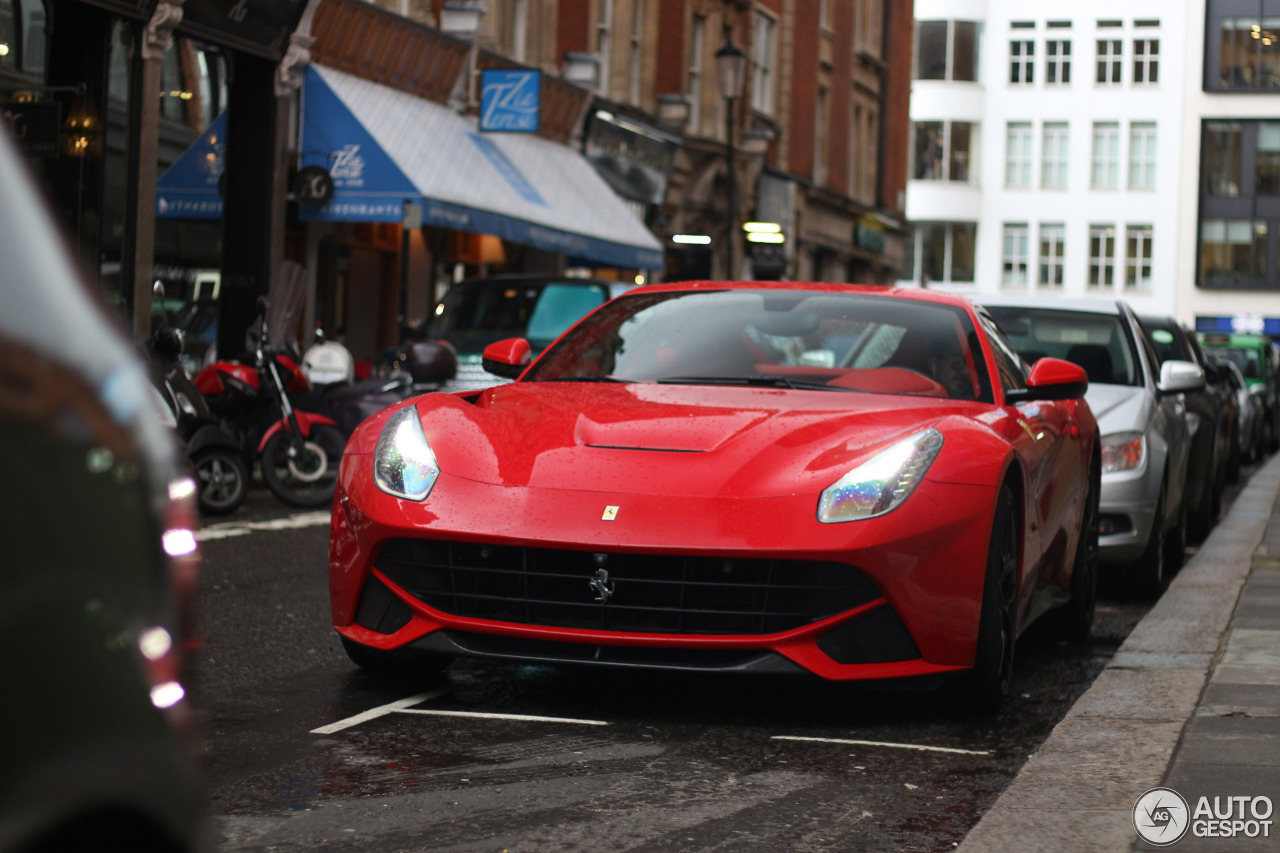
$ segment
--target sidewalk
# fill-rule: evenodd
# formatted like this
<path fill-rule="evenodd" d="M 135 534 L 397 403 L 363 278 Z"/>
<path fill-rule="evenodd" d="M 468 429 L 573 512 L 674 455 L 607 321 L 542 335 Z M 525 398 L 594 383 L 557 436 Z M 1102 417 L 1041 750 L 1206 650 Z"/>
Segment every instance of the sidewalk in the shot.
<path fill-rule="evenodd" d="M 1168 849 L 1182 853 L 1248 853 L 1280 850 L 1280 503 L 1280 454 L 1256 472 L 1223 519 L 1101 673 L 959 847 L 960 853 L 1018 852 L 1097 853 Z M 1269 819 L 1269 837 L 1261 837 L 1261 822 L 1248 827 L 1259 837 L 1199 837 L 1208 826 L 1193 817 L 1202 796 L 1225 811 L 1228 797 L 1269 797 L 1275 813 L 1255 816 L 1249 809 L 1267 810 L 1264 801 L 1230 804 L 1237 811 L 1243 805 L 1246 820 Z M 1170 847 L 1142 842 L 1133 824 L 1134 805 L 1150 788 L 1169 787 L 1186 799 L 1188 816 L 1170 795 L 1158 794 L 1143 806 L 1165 805 L 1178 831 L 1190 820 L 1189 832 Z"/>

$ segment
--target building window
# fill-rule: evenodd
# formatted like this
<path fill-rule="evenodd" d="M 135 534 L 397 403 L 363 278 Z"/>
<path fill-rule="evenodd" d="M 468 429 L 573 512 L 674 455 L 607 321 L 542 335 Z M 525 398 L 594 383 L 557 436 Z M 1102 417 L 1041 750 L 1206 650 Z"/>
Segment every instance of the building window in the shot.
<path fill-rule="evenodd" d="M 976 223 L 954 223 L 949 226 L 949 282 L 954 283 L 974 283 L 976 237 Z"/>
<path fill-rule="evenodd" d="M 827 180 L 829 121 L 829 103 L 828 92 L 825 87 L 819 87 L 817 95 L 817 107 L 815 111 L 814 142 L 814 157 L 813 178 L 816 185 L 821 186 L 825 184 Z"/>
<path fill-rule="evenodd" d="M 705 45 L 706 17 L 699 15 L 693 15 L 690 43 L 690 50 L 687 69 L 687 96 L 690 104 L 689 127 L 693 135 L 701 135 L 702 70 Z"/>
<path fill-rule="evenodd" d="M 913 178 L 917 180 L 944 180 L 958 182 L 970 182 L 973 153 L 972 146 L 976 138 L 973 124 L 969 122 L 951 122 L 929 121 L 914 123 L 914 159 Z"/>
<path fill-rule="evenodd" d="M 1091 186 L 1095 189 L 1114 189 L 1119 187 L 1120 150 L 1120 128 L 1118 123 L 1110 122 L 1099 122 L 1093 124 Z"/>
<path fill-rule="evenodd" d="M 1202 284 L 1215 285 L 1257 286 L 1264 279 L 1268 226 L 1262 221 L 1235 219 L 1205 219 L 1201 225 L 1201 258 L 1200 271 Z"/>
<path fill-rule="evenodd" d="M 917 79 L 964 81 L 973 82 L 977 80 L 978 54 L 977 25 L 971 21 L 919 21 L 916 26 L 916 66 L 915 75 Z"/>
<path fill-rule="evenodd" d="M 1097 56 L 1096 79 L 1097 84 L 1116 85 L 1122 83 L 1122 41 L 1118 39 L 1097 39 Z"/>
<path fill-rule="evenodd" d="M 1041 189 L 1063 189 L 1067 188 L 1068 166 L 1068 123 L 1044 123 L 1042 137 Z"/>
<path fill-rule="evenodd" d="M 938 283 L 971 284 L 974 280 L 974 269 L 976 224 L 968 222 L 951 223 L 935 222 L 917 223 L 914 239 L 903 247 L 907 251 L 900 280 L 909 281 L 914 279 L 915 270 L 919 268 L 921 272 L 920 284 L 927 286 Z M 916 257 L 916 247 L 919 247 L 920 257 Z"/>
<path fill-rule="evenodd" d="M 1063 270 L 1065 255 L 1065 226 L 1060 224 L 1041 224 L 1040 229 L 1038 285 L 1042 288 L 1061 289 L 1063 282 Z"/>
<path fill-rule="evenodd" d="M 1155 188 L 1156 176 L 1156 159 L 1157 127 L 1155 123 L 1135 122 L 1130 124 L 1129 155 L 1129 167 L 1128 184 L 1130 189 L 1150 190 Z"/>
<path fill-rule="evenodd" d="M 596 50 L 599 61 L 599 92 L 608 97 L 611 66 L 611 40 L 613 0 L 598 0 L 597 7 L 597 21 Z"/>
<path fill-rule="evenodd" d="M 1207 122 L 1205 126 L 1203 159 L 1205 180 L 1204 191 L 1207 196 L 1234 198 L 1240 196 L 1242 133 L 1241 124 L 1236 122 Z"/>
<path fill-rule="evenodd" d="M 524 63 L 527 58 L 528 32 L 528 0 L 510 0 L 507 7 L 508 11 L 508 56 L 518 62 Z"/>
<path fill-rule="evenodd" d="M 1219 88 L 1236 89 L 1280 89 L 1280 18 L 1230 17 L 1221 19 L 1219 68 L 1216 76 Z"/>
<path fill-rule="evenodd" d="M 1045 83 L 1050 84 L 1069 84 L 1071 67 L 1071 40 L 1048 40 L 1046 44 L 1046 76 Z"/>
<path fill-rule="evenodd" d="M 757 10 L 754 20 L 754 33 L 752 45 L 753 72 L 752 105 L 755 110 L 772 115 L 774 109 L 774 74 L 775 38 L 776 24 L 773 18 Z"/>
<path fill-rule="evenodd" d="M 1007 124 L 1006 143 L 1005 183 L 1006 188 L 1030 188 L 1032 184 L 1032 158 L 1033 132 L 1031 123 L 1019 122 L 1012 122 Z"/>
<path fill-rule="evenodd" d="M 1006 224 L 1004 226 L 1002 246 L 1002 274 L 1001 283 L 1006 289 L 1021 289 L 1027 286 L 1028 278 L 1029 230 L 1026 224 Z"/>
<path fill-rule="evenodd" d="M 1115 283 L 1115 264 L 1116 230 L 1114 225 L 1106 225 L 1092 224 L 1090 228 L 1089 263 L 1089 286 L 1093 288 L 1112 289 Z"/>
<path fill-rule="evenodd" d="M 1151 290 L 1152 256 L 1152 225 L 1129 225 L 1126 230 L 1126 262 L 1125 285 L 1126 290 Z"/>
<path fill-rule="evenodd" d="M 1255 158 L 1256 194 L 1266 196 L 1280 195 L 1280 122 L 1258 122 Z"/>
<path fill-rule="evenodd" d="M 919 231 L 922 253 L 921 263 L 922 281 L 926 286 L 931 283 L 944 281 L 946 268 L 946 225 L 941 223 L 927 223 L 919 226 Z"/>
<path fill-rule="evenodd" d="M 632 31 L 630 43 L 630 76 L 629 85 L 630 103 L 634 105 L 640 105 L 642 96 L 643 66 L 643 43 L 645 8 L 644 0 L 634 0 L 633 11 Z"/>
<path fill-rule="evenodd" d="M 1010 83 L 1016 85 L 1027 85 L 1034 83 L 1035 43 L 1031 40 L 1013 40 L 1010 44 Z"/>
<path fill-rule="evenodd" d="M 1153 84 L 1158 82 L 1159 39 L 1134 39 L 1133 84 Z"/>

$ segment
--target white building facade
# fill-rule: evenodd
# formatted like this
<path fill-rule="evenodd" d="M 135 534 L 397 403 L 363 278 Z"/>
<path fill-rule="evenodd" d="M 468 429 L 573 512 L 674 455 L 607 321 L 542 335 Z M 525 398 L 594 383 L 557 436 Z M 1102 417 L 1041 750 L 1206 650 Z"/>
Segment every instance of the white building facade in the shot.
<path fill-rule="evenodd" d="M 1160 0 L 1085 0 L 1052 6 L 1007 0 L 916 0 L 916 65 L 911 100 L 913 134 L 906 215 L 916 228 L 914 252 L 901 282 L 978 294 L 1000 292 L 1125 298 L 1141 313 L 1175 313 L 1187 237 L 1187 147 L 1194 161 L 1199 137 L 1187 133 L 1186 101 L 1188 14 L 1183 2 Z"/>

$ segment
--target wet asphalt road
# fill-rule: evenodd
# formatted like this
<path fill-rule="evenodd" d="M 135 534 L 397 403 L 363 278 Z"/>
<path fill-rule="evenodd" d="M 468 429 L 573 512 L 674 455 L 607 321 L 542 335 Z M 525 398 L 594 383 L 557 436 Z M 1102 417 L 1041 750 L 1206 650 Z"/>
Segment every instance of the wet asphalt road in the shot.
<path fill-rule="evenodd" d="M 370 850 L 496 851 L 949 851 L 964 837 L 1149 608 L 1149 603 L 1104 597 L 1090 639 L 1069 644 L 1034 628 L 1020 641 L 1013 696 L 998 716 L 957 716 L 944 691 L 880 690 L 812 682 L 456 662 L 442 675 L 387 677 L 360 671 L 349 663 L 328 620 L 326 513 L 299 514 L 259 490 L 232 520 L 211 523 L 202 546 L 205 562 L 198 605 L 203 644 L 188 675 L 198 743 L 226 851 Z M 406 706 L 333 731 L 318 730 L 403 699 Z"/>

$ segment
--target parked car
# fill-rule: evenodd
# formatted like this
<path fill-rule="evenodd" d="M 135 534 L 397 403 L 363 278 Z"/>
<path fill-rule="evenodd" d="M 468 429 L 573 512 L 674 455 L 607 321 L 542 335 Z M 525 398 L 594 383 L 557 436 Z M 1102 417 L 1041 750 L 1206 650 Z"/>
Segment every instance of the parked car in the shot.
<path fill-rule="evenodd" d="M 446 340 L 457 352 L 457 375 L 441 389 L 447 391 L 477 390 L 507 381 L 486 372 L 482 365 L 482 352 L 487 345 L 506 338 L 521 337 L 529 340 L 535 354 L 550 344 L 578 320 L 608 300 L 633 288 L 634 284 L 607 280 L 515 274 L 468 279 L 452 285 L 427 322 L 421 334 L 425 341 Z"/>
<path fill-rule="evenodd" d="M 1204 388 L 1184 393 L 1187 421 L 1191 444 L 1188 465 L 1186 504 L 1187 531 L 1190 540 L 1197 543 L 1206 538 L 1220 515 L 1222 499 L 1234 455 L 1236 473 L 1239 468 L 1239 448 L 1237 435 L 1238 403 L 1231 389 L 1219 381 L 1216 369 L 1210 365 L 1196 341 L 1194 333 L 1186 329 L 1173 318 L 1144 316 L 1138 319 L 1161 365 L 1169 361 L 1191 362 L 1200 366 L 1206 377 Z"/>
<path fill-rule="evenodd" d="M 1185 558 L 1187 502 L 1185 498 L 1190 444 L 1183 393 L 1204 387 L 1204 371 L 1195 363 L 1173 360 L 1160 364 L 1131 307 L 1119 301 L 992 296 L 982 299 L 1021 357 L 1031 365 L 1044 356 L 1060 357 L 1085 367 L 1091 381 L 1086 397 L 1102 432 L 1102 461 L 1100 554 L 1102 561 L 1131 591 L 1156 597 Z"/>
<path fill-rule="evenodd" d="M 483 352 L 487 368 L 516 382 L 471 395 L 429 394 L 374 416 L 354 432 L 342 465 L 329 554 L 334 626 L 355 663 L 379 668 L 418 652 L 417 667 L 438 665 L 457 655 L 609 666 L 816 675 L 833 681 L 958 675 L 974 708 L 993 708 L 1008 690 L 1016 639 L 1032 620 L 1057 603 L 1065 627 L 1087 634 L 1096 591 L 1096 510 L 1101 463 L 1095 420 L 1081 398 L 1088 378 L 1076 365 L 1047 358 L 1027 374 L 992 322 L 959 296 L 820 283 L 697 282 L 637 288 L 597 309 L 529 365 L 532 343 L 522 338 L 496 342 Z"/>
<path fill-rule="evenodd" d="M 1210 359 L 1226 382 L 1236 395 L 1239 422 L 1238 433 L 1240 440 L 1240 456 L 1242 461 L 1255 462 L 1262 458 L 1266 451 L 1266 442 L 1263 430 L 1266 416 L 1261 394 L 1252 393 L 1238 366 L 1232 361 L 1224 359 Z"/>
<path fill-rule="evenodd" d="M 0 722 L 7 736 L 0 740 L 0 851 L 29 853 L 80 850 L 196 852 L 213 849 L 208 800 L 184 733 L 190 721 L 181 677 L 199 556 L 195 546 L 195 484 L 178 476 L 176 447 L 152 401 L 156 397 L 142 360 L 80 278 L 6 128 L 0 131 L 0 339 L 0 464 L 6 492 L 0 530 Z"/>
<path fill-rule="evenodd" d="M 1280 351 L 1268 336 L 1257 334 L 1200 333 L 1198 337 L 1202 346 L 1209 356 L 1234 362 L 1240 369 L 1251 392 L 1258 394 L 1265 414 L 1263 421 L 1264 444 L 1269 453 L 1280 449 L 1280 398 L 1277 391 L 1277 374 L 1280 370 Z"/>

